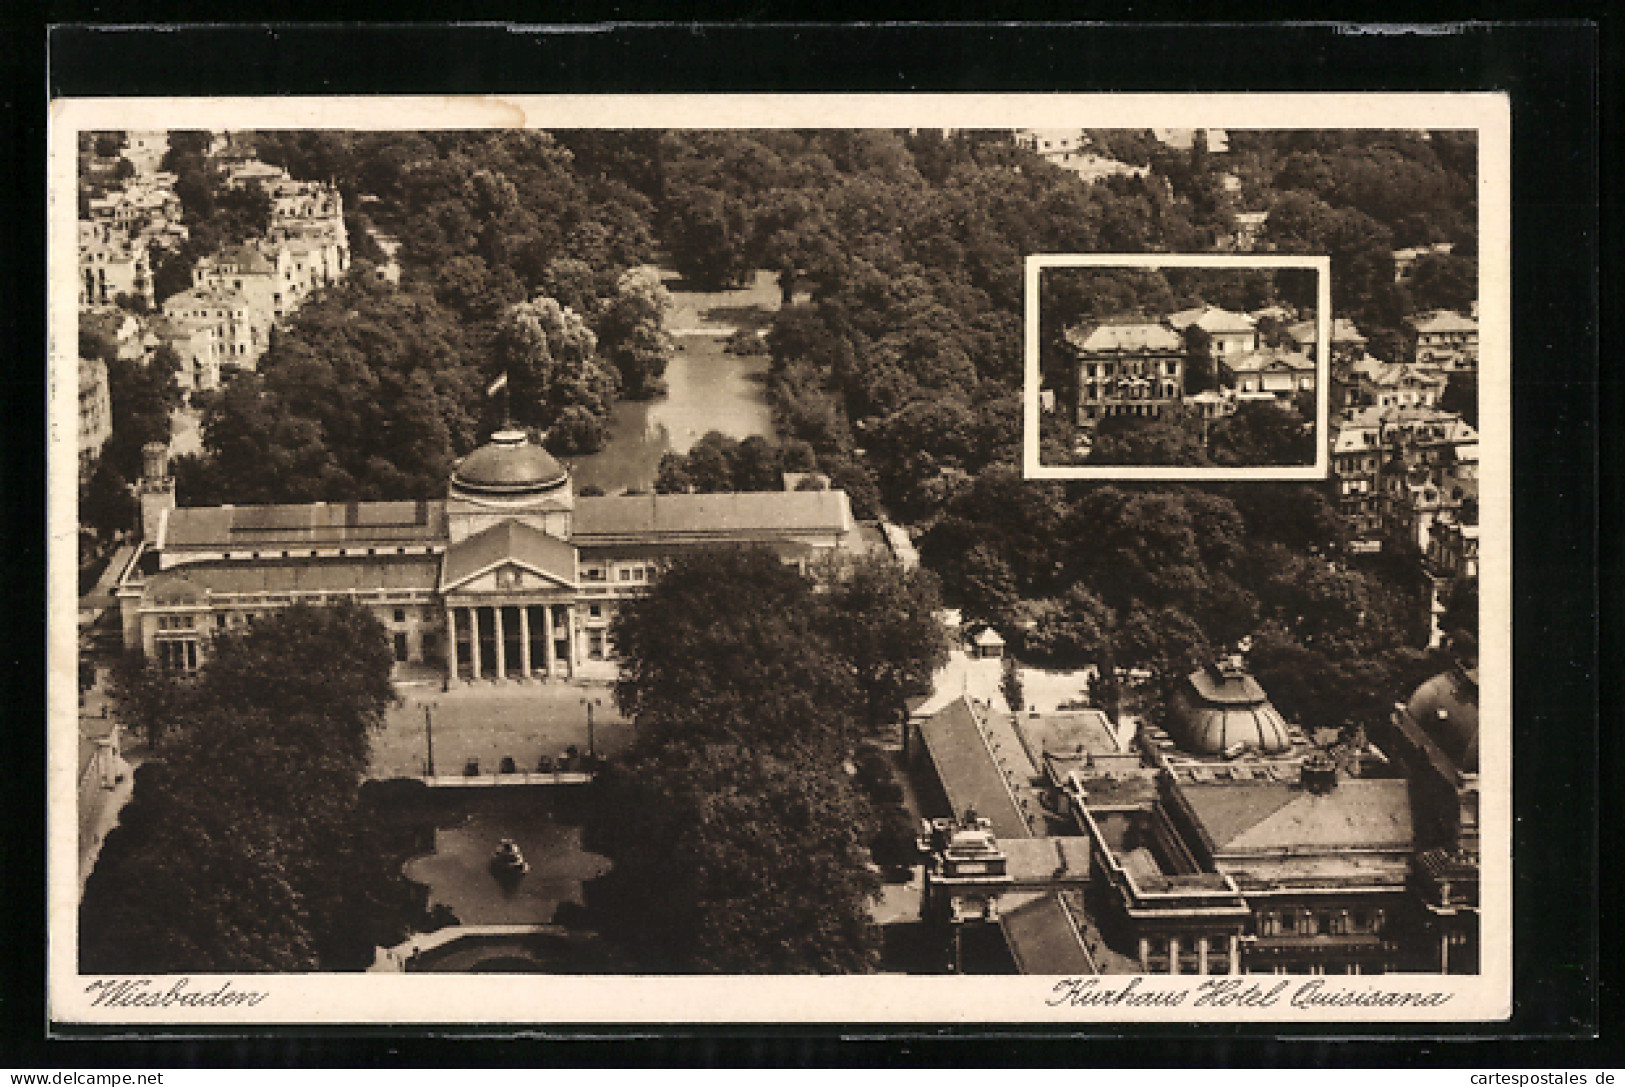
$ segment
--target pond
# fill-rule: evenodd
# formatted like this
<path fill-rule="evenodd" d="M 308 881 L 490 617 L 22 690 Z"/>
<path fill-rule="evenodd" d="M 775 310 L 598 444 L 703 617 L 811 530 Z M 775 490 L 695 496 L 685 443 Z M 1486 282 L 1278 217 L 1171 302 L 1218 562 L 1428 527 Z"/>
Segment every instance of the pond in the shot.
<path fill-rule="evenodd" d="M 741 356 L 723 350 L 735 328 L 765 329 L 779 306 L 779 291 L 771 274 L 759 271 L 750 287 L 720 292 L 687 291 L 673 273 L 661 272 L 674 301 L 666 321 L 677 347 L 665 373 L 666 394 L 650 401 L 619 401 L 611 413 L 608 442 L 602 451 L 570 461 L 576 488 L 598 487 L 608 494 L 653 487 L 661 457 L 668 452 L 686 452 L 708 431 L 715 430 L 734 438 L 774 435 L 772 414 L 766 395 L 767 355 Z"/>

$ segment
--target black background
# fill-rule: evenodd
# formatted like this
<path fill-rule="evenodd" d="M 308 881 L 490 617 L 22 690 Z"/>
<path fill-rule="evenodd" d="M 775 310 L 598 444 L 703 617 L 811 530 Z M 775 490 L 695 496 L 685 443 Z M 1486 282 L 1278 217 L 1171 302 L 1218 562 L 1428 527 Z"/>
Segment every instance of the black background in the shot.
<path fill-rule="evenodd" d="M 1599 322 L 1618 331 L 1617 283 L 1599 308 L 1599 258 L 1618 258 L 1617 205 L 1600 200 L 1602 109 L 1617 96 L 1618 25 L 1579 22 L 1437 26 L 1379 33 L 1332 25 L 898 25 L 580 24 L 566 31 L 495 26 L 298 25 L 115 29 L 27 22 L 10 14 L 0 26 L 5 144 L 0 152 L 0 406 L 6 450 L 0 466 L 8 618 L 1 734 L 0 937 L 6 947 L 0 1068 L 486 1064 L 970 1066 L 988 1064 L 1380 1065 L 1618 1067 L 1619 989 L 1598 971 L 1622 894 L 1612 848 L 1624 826 L 1618 801 L 1617 676 L 1601 665 L 1599 636 L 1617 649 L 1618 608 L 1598 622 L 1599 600 L 1618 603 L 1620 489 L 1611 474 L 1599 493 L 1599 465 L 1614 466 L 1620 405 L 1617 364 L 1599 368 Z M 44 132 L 48 96 L 794 91 L 1211 91 L 1502 90 L 1510 96 L 1513 136 L 1515 1016 L 1511 1023 L 1378 1029 L 1083 1026 L 1073 1035 L 1017 1028 L 886 1031 L 863 1026 L 860 1040 L 835 1028 L 640 1030 L 635 1038 L 487 1040 L 337 1028 L 180 1040 L 46 1040 L 44 989 Z M 122 7 L 88 3 L 51 8 L 55 23 L 129 19 Z M 192 8 L 166 18 L 220 15 Z"/>

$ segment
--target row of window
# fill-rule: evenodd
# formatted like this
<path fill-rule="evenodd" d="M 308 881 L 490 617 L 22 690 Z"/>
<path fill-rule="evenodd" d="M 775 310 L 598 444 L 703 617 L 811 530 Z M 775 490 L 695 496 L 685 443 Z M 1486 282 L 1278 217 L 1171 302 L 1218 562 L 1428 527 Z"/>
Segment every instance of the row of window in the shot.
<path fill-rule="evenodd" d="M 645 565 L 623 566 L 616 568 L 617 580 L 622 583 L 639 583 L 648 581 L 656 572 L 654 567 Z M 581 569 L 580 575 L 582 582 L 603 583 L 609 580 L 605 568 L 598 566 L 586 566 Z"/>
<path fill-rule="evenodd" d="M 1098 400 L 1108 396 L 1114 396 L 1126 399 L 1172 399 L 1180 395 L 1177 383 L 1164 383 L 1158 387 L 1129 387 L 1115 386 L 1108 382 L 1099 384 L 1091 382 L 1084 386 L 1084 399 L 1089 400 Z"/>
<path fill-rule="evenodd" d="M 1382 909 L 1335 909 L 1321 911 L 1303 910 L 1264 911 L 1257 916 L 1258 935 L 1262 937 L 1289 935 L 1303 936 L 1363 934 L 1380 932 L 1386 917 Z"/>
<path fill-rule="evenodd" d="M 1115 374 L 1138 376 L 1155 376 L 1158 372 L 1157 364 L 1153 362 L 1091 363 L 1084 364 L 1085 376 L 1090 378 L 1109 377 Z M 1165 360 L 1162 365 L 1161 373 L 1166 376 L 1175 376 L 1178 372 L 1180 363 L 1173 360 Z"/>

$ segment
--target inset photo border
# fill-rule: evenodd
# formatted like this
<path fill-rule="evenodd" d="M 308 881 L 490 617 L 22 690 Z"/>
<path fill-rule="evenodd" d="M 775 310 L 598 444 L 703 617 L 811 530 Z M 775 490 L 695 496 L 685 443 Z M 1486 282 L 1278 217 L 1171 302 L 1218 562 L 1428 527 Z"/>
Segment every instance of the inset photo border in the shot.
<path fill-rule="evenodd" d="M 1027 255 L 1025 265 L 1023 421 L 1023 475 L 1031 480 L 1086 480 L 1301 481 L 1326 479 L 1329 465 L 1329 426 L 1331 303 L 1331 256 L 1325 255 L 1154 253 L 1076 253 Z M 1316 272 L 1316 307 L 1314 461 L 1300 465 L 1223 466 L 1169 465 L 1050 465 L 1041 461 L 1041 278 L 1047 270 L 1077 268 L 1116 269 L 1150 269 L 1181 268 L 1250 271 L 1297 269 Z"/>

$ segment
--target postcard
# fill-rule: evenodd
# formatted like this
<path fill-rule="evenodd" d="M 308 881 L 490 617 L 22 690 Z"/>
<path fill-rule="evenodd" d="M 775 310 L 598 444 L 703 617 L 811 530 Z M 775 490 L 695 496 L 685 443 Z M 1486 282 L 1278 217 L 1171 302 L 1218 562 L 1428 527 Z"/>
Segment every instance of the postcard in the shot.
<path fill-rule="evenodd" d="M 1497 94 L 563 96 L 523 98 L 58 99 L 50 115 L 49 1013 L 54 1024 L 129 1029 L 346 1023 L 595 1029 L 624 1024 L 1400 1023 L 1504 1020 L 1512 1004 L 1509 107 Z"/>

